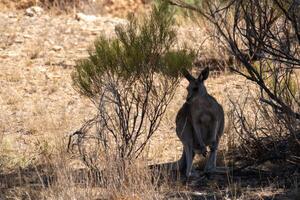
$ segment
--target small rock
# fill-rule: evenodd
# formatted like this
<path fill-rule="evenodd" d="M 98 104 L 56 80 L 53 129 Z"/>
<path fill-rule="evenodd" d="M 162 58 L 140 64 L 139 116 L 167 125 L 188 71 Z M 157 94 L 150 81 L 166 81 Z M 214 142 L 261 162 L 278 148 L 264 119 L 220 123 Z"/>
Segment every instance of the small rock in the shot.
<path fill-rule="evenodd" d="M 56 45 L 52 47 L 52 50 L 57 51 L 59 51 L 63 49 L 63 47 L 61 46 Z"/>
<path fill-rule="evenodd" d="M 108 18 L 104 20 L 104 23 L 109 24 L 111 24 L 115 26 L 116 25 L 125 25 L 129 22 L 127 20 L 118 18 Z"/>
<path fill-rule="evenodd" d="M 8 57 L 18 57 L 19 55 L 19 54 L 13 51 L 7 53 Z"/>
<path fill-rule="evenodd" d="M 81 13 L 77 13 L 75 18 L 80 21 L 80 20 L 88 22 L 96 21 L 98 17 L 93 15 L 88 15 Z"/>
<path fill-rule="evenodd" d="M 15 41 L 15 43 L 23 43 L 24 42 L 23 38 L 16 38 Z"/>
<path fill-rule="evenodd" d="M 76 62 L 75 64 L 75 61 L 67 60 L 64 61 L 64 66 L 68 67 L 75 66 Z"/>
<path fill-rule="evenodd" d="M 12 13 L 9 13 L 8 16 L 10 18 L 16 18 L 16 14 Z"/>
<path fill-rule="evenodd" d="M 31 7 L 26 9 L 25 11 L 25 15 L 32 17 L 36 16 L 40 16 L 44 11 L 43 8 L 42 8 L 38 6 L 33 6 Z"/>
<path fill-rule="evenodd" d="M 25 34 L 22 36 L 27 39 L 31 39 L 33 37 L 31 35 Z"/>

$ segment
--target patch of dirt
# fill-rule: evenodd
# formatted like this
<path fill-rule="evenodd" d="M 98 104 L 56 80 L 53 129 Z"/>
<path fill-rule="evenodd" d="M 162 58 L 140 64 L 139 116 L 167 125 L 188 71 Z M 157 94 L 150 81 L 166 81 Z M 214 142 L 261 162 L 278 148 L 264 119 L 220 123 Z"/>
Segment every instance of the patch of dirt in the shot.
<path fill-rule="evenodd" d="M 72 88 L 71 73 L 76 61 L 88 55 L 87 50 L 98 35 L 105 35 L 112 38 L 115 25 L 119 24 L 126 23 L 126 20 L 117 18 L 101 17 L 94 21 L 79 21 L 74 18 L 64 15 L 53 17 L 46 14 L 39 16 L 31 17 L 25 16 L 23 12 L 10 12 L 8 13 L 0 13 L 0 30 L 2 34 L 0 36 L 0 67 L 1 71 L 0 76 L 0 104 L 2 112 L 0 119 L 1 123 L 0 129 L 4 136 L 2 139 L 3 147 L 9 155 L 13 151 L 19 152 L 21 157 L 24 153 L 24 149 L 29 149 L 29 155 L 34 145 L 41 146 L 40 142 L 32 141 L 32 138 L 45 136 L 45 141 L 52 143 L 47 138 L 65 137 L 71 131 L 78 128 L 83 120 L 90 118 L 94 113 L 95 109 L 89 100 L 82 97 Z M 49 146 L 42 145 L 44 149 Z"/>

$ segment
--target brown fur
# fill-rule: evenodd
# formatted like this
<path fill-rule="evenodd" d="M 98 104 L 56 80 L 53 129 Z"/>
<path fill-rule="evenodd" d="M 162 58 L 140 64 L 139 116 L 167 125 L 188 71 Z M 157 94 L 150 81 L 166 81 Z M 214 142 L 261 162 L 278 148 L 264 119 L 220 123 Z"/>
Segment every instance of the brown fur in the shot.
<path fill-rule="evenodd" d="M 206 147 L 210 146 L 210 154 L 205 167 L 205 173 L 212 173 L 216 168 L 216 158 L 219 141 L 223 133 L 224 125 L 224 112 L 222 106 L 217 102 L 215 98 L 208 94 L 205 87 L 204 82 L 208 77 L 209 69 L 205 68 L 201 73 L 197 79 L 196 79 L 186 71 L 183 72 L 184 76 L 188 79 L 189 82 L 187 99 L 179 111 L 176 117 L 176 131 L 178 136 L 183 144 L 183 153 L 179 163 L 179 170 L 187 177 L 189 177 L 192 167 L 192 163 L 195 153 L 199 153 L 206 157 L 207 151 Z"/>

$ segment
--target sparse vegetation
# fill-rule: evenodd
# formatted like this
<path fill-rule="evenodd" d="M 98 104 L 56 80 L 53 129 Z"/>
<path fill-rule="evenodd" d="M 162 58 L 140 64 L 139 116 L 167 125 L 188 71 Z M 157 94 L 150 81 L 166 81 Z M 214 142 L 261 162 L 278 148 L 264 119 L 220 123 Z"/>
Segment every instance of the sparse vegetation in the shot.
<path fill-rule="evenodd" d="M 157 51 L 158 55 L 136 50 L 154 43 L 149 37 L 141 37 L 143 24 L 149 22 L 144 27 L 149 30 L 150 19 L 139 16 L 126 25 L 127 21 L 110 16 L 124 16 L 132 10 L 135 14 L 150 1 L 126 1 L 118 0 L 95 2 L 84 9 L 74 8 L 73 1 L 65 0 L 71 4 L 48 4 L 50 9 L 45 9 L 40 15 L 24 16 L 24 9 L 34 5 L 43 6 L 42 1 L 23 0 L 19 1 L 2 0 L 0 4 L 0 56 L 1 60 L 0 87 L 0 199 L 191 199 L 299 199 L 299 158 L 298 121 L 293 114 L 272 106 L 269 102 L 282 106 L 279 102 L 272 98 L 253 81 L 224 69 L 228 66 L 247 76 L 253 77 L 245 66 L 246 61 L 261 75 L 265 85 L 278 99 L 291 108 L 293 112 L 299 113 L 298 75 L 299 45 L 297 37 L 298 16 L 293 5 L 299 1 L 272 1 L 278 5 L 263 7 L 267 1 L 222 1 L 221 7 L 231 2 L 230 6 L 215 12 L 214 1 L 207 5 L 207 1 L 186 1 L 182 6 L 203 10 L 208 14 L 215 14 L 217 24 L 209 23 L 203 17 L 198 21 L 197 12 L 182 11 L 190 17 L 197 17 L 187 22 L 180 15 L 174 18 L 180 22 L 168 29 L 173 35 L 167 48 Z M 178 79 L 179 66 L 190 66 L 193 56 L 186 50 L 180 50 L 184 43 L 199 53 L 195 66 L 190 71 L 194 75 L 205 66 L 209 66 L 212 73 L 206 84 L 207 89 L 224 107 L 226 127 L 220 145 L 220 152 L 217 166 L 230 167 L 226 174 L 216 174 L 208 180 L 204 177 L 196 177 L 185 185 L 175 180 L 172 173 L 163 170 L 181 157 L 182 147 L 175 134 L 175 117 L 180 105 L 185 101 L 187 82 Z M 147 141 L 147 134 L 141 133 L 135 143 L 127 148 L 123 148 L 126 143 L 122 134 L 116 143 L 112 134 L 106 134 L 110 149 L 100 148 L 104 143 L 98 137 L 99 130 L 108 126 L 99 126 L 101 119 L 99 110 L 100 90 L 109 83 L 117 83 L 106 92 L 106 98 L 116 99 L 113 91 L 118 91 L 122 95 L 126 88 L 128 97 L 132 94 L 139 95 L 137 88 L 144 88 L 140 85 L 142 81 L 149 66 L 153 73 L 154 91 L 161 92 L 165 91 L 163 86 L 172 86 L 174 97 L 157 126 L 156 132 Z M 90 58 L 99 61 L 105 59 L 105 65 L 95 64 L 85 66 L 92 78 L 88 79 L 83 73 L 82 79 L 88 83 L 81 87 L 74 73 L 74 79 L 77 84 L 76 92 L 72 86 L 71 72 L 85 65 L 75 59 L 90 63 Z M 230 38 L 235 33 L 237 47 L 243 53 L 237 57 L 218 29 L 218 23 L 222 31 L 227 27 Z M 89 14 L 111 14 L 104 17 L 98 16 L 89 22 L 75 18 L 67 12 L 75 13 L 80 11 Z M 107 108 L 104 113 L 114 116 L 112 122 L 120 122 L 113 101 L 100 107 Z M 80 131 L 75 134 L 71 141 L 76 143 L 67 153 L 68 135 L 78 128 Z M 195 173 L 200 175 L 204 161 L 198 158 Z M 135 153 L 128 153 L 133 146 L 132 152 L 146 141 L 144 149 Z M 3 4 L 13 4 L 14 9 L 1 9 Z M 88 54 L 87 49 L 96 38 L 99 38 Z M 95 121 L 90 121 L 93 128 L 89 129 L 88 119 L 96 115 Z M 53 15 L 52 8 L 60 10 L 57 15 Z M 262 12 L 248 12 L 247 9 L 257 9 Z M 172 45 L 176 42 L 174 35 L 178 36 L 179 45 Z M 121 100 L 125 102 L 131 100 L 125 95 Z M 236 30 L 232 27 L 235 18 L 237 22 Z M 157 44 L 154 48 L 163 47 L 166 44 Z M 83 122 L 88 128 L 79 129 Z M 272 11 L 274 16 L 264 19 Z M 131 42 L 125 38 L 134 38 L 136 42 Z M 114 133 L 126 133 L 121 129 Z M 147 109 L 157 103 L 156 99 Z M 149 65 L 153 60 L 158 65 Z M 97 68 L 102 74 L 94 73 Z M 233 15 L 241 7 L 239 14 Z M 222 69 L 216 74 L 214 69 Z M 109 74 L 114 74 L 108 82 Z M 155 96 L 150 91 L 149 98 Z M 145 125 L 141 129 L 150 130 Z M 235 61 L 231 60 L 232 55 L 236 57 Z M 150 63 L 149 55 L 154 58 Z M 137 68 L 138 64 L 146 68 Z M 178 4 L 183 1 L 173 0 Z M 137 60 L 134 54 L 140 55 Z M 132 48 L 124 48 L 125 44 Z M 127 118 L 127 123 L 133 125 Z M 268 34 L 263 34 L 266 29 Z"/>

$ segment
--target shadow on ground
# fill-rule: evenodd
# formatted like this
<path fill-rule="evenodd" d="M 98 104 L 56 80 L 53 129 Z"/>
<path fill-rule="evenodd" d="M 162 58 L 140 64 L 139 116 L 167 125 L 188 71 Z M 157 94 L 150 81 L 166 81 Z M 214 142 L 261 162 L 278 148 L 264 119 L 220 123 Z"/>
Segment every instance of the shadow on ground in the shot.
<path fill-rule="evenodd" d="M 176 168 L 176 162 L 157 164 L 149 166 L 150 170 L 153 175 L 153 179 L 159 184 L 166 183 L 170 184 L 171 188 L 175 188 L 166 195 L 166 199 L 223 199 L 227 197 L 227 199 L 279 199 L 293 199 L 297 200 L 300 199 L 299 187 L 300 179 L 299 174 L 294 173 L 294 177 L 286 176 L 275 171 L 258 170 L 249 168 L 237 171 L 233 169 L 225 170 L 208 177 L 202 173 L 204 161 L 200 161 L 195 168 L 195 174 L 188 180 L 182 179 Z M 54 168 L 48 165 L 39 165 L 26 168 L 7 173 L 0 173 L 0 199 L 2 199 L 1 195 L 5 195 L 7 192 L 24 187 L 37 191 L 55 184 L 59 177 L 55 172 Z M 96 172 L 86 169 L 79 169 L 71 172 L 72 178 L 77 185 L 88 185 L 92 187 L 104 187 L 101 184 L 101 173 Z M 290 170 L 296 170 L 291 168 Z"/>

